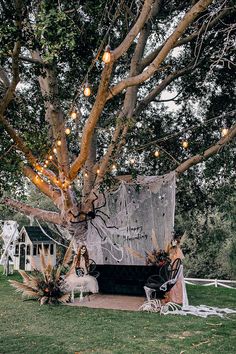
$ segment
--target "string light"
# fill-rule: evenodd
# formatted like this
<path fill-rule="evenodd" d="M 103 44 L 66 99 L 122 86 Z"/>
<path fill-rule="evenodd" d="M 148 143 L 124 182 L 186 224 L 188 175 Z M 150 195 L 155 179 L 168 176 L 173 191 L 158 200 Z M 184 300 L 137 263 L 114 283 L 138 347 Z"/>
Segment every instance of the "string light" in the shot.
<path fill-rule="evenodd" d="M 107 45 L 105 49 L 104 53 L 102 57 L 102 61 L 106 64 L 110 63 L 111 59 L 111 49 L 109 45 Z"/>
<path fill-rule="evenodd" d="M 45 162 L 46 166 L 49 162 L 47 159 Z"/>
<path fill-rule="evenodd" d="M 156 157 L 159 157 L 160 155 L 160 151 L 158 150 L 157 149 L 154 153 L 155 158 Z"/>
<path fill-rule="evenodd" d="M 49 157 L 49 160 L 52 160 L 53 158 L 53 156 L 51 154 Z"/>
<path fill-rule="evenodd" d="M 84 96 L 89 97 L 91 94 L 91 90 L 87 81 L 86 80 L 84 91 Z"/>
<path fill-rule="evenodd" d="M 135 159 L 133 158 L 131 159 L 130 160 L 130 164 L 134 165 L 133 164 L 135 163 Z"/>
<path fill-rule="evenodd" d="M 84 176 L 87 178 L 88 177 L 88 173 L 86 172 L 85 171 Z"/>
<path fill-rule="evenodd" d="M 112 170 L 116 170 L 117 168 L 115 164 L 112 165 Z"/>
<path fill-rule="evenodd" d="M 56 155 L 57 151 L 57 150 L 54 146 L 53 151 Z"/>
<path fill-rule="evenodd" d="M 77 117 L 77 111 L 76 110 L 72 110 L 70 114 L 70 115 L 72 119 L 76 119 Z"/>
<path fill-rule="evenodd" d="M 221 136 L 224 137 L 228 134 L 229 130 L 228 128 L 223 128 L 221 132 Z"/>
<path fill-rule="evenodd" d="M 68 135 L 69 135 L 71 131 L 70 128 L 66 128 L 65 130 L 65 134 Z"/>
<path fill-rule="evenodd" d="M 182 142 L 182 144 L 183 148 L 187 149 L 189 145 L 188 141 L 186 140 Z"/>
<path fill-rule="evenodd" d="M 99 175 L 100 171 L 99 167 L 96 171 L 97 175 L 98 173 Z"/>
<path fill-rule="evenodd" d="M 57 140 L 57 145 L 60 146 L 61 146 L 61 140 Z"/>

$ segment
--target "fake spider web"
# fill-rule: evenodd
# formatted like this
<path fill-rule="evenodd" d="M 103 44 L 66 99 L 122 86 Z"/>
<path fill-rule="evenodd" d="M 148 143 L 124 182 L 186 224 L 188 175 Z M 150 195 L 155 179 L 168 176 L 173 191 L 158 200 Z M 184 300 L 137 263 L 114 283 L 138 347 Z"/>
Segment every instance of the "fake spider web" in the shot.
<path fill-rule="evenodd" d="M 96 202 L 97 214 L 96 218 L 89 222 L 86 244 L 91 258 L 95 260 L 97 264 L 112 264 L 137 265 L 145 263 L 145 250 L 152 250 L 153 246 L 151 236 L 154 232 L 156 237 L 159 248 L 164 249 L 171 239 L 174 226 L 175 196 L 175 173 L 172 172 L 162 176 L 153 176 L 147 177 L 139 176 L 134 183 L 129 183 L 122 181 L 118 189 L 113 192 L 105 194 L 106 206 L 99 208 L 103 203 L 103 198 L 101 195 Z M 143 255 L 143 257 L 136 257 L 128 249 L 132 249 Z"/>

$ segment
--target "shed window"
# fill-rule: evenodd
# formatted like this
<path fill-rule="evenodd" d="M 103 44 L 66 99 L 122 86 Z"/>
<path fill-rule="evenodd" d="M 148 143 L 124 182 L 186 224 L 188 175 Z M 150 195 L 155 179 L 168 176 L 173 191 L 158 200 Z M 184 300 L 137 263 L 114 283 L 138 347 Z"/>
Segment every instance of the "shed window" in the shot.
<path fill-rule="evenodd" d="M 54 244 L 50 244 L 50 254 L 53 255 L 54 253 Z"/>
<path fill-rule="evenodd" d="M 27 245 L 26 252 L 27 255 L 30 255 L 31 249 L 30 245 Z"/>
<path fill-rule="evenodd" d="M 37 246 L 35 243 L 33 246 L 33 255 L 36 256 L 37 254 Z"/>
<path fill-rule="evenodd" d="M 41 243 L 39 246 L 38 244 L 38 254 L 40 254 L 42 247 Z"/>
<path fill-rule="evenodd" d="M 44 249 L 45 255 L 48 255 L 49 253 L 49 244 L 44 244 Z"/>
<path fill-rule="evenodd" d="M 19 255 L 19 246 L 18 243 L 15 247 L 15 255 Z"/>

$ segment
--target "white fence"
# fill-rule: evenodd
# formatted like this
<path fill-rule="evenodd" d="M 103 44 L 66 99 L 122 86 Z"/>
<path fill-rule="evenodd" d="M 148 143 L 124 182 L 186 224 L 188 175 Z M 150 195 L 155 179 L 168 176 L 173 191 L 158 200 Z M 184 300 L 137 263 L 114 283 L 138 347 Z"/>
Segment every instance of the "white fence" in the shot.
<path fill-rule="evenodd" d="M 186 284 L 196 285 L 211 286 L 213 286 L 212 285 L 216 287 L 221 286 L 226 288 L 235 289 L 236 291 L 236 281 L 234 280 L 227 280 L 209 279 L 191 278 L 184 278 Z"/>

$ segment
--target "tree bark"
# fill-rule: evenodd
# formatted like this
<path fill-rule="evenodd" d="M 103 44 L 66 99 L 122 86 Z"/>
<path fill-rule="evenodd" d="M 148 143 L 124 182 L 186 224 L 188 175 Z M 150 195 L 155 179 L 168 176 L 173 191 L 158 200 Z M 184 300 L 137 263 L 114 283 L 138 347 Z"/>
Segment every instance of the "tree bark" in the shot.
<path fill-rule="evenodd" d="M 113 135 L 112 140 L 105 154 L 102 159 L 99 163 L 100 172 L 96 179 L 95 185 L 97 185 L 101 183 L 106 172 L 109 167 L 112 163 L 111 158 L 115 150 L 117 155 L 121 148 L 125 143 L 126 134 L 127 134 L 129 125 L 134 113 L 135 106 L 137 101 L 138 86 L 134 86 L 127 89 L 124 100 L 123 106 L 120 112 L 117 120 L 117 124 Z M 143 24 L 142 26 L 138 40 L 131 60 L 129 77 L 137 75 L 141 72 L 140 64 L 150 32 L 151 28 L 151 23 L 155 18 L 160 10 L 162 0 L 156 0 L 149 14 L 149 21 L 146 22 L 145 27 Z M 122 131 L 120 142 L 119 141 L 120 134 Z"/>
<path fill-rule="evenodd" d="M 66 222 L 61 218 L 61 215 L 55 212 L 48 211 L 37 208 L 35 208 L 19 201 L 9 198 L 5 198 L 3 203 L 12 208 L 13 208 L 26 215 L 32 216 L 36 218 L 40 219 L 44 221 L 49 222 L 60 225 L 62 225 Z"/>
<path fill-rule="evenodd" d="M 236 124 L 230 128 L 230 129 L 227 135 L 219 140 L 216 144 L 212 146 L 205 150 L 202 154 L 198 154 L 188 159 L 179 165 L 175 170 L 177 174 L 181 174 L 187 170 L 191 167 L 201 162 L 218 153 L 222 147 L 228 143 L 233 140 L 233 139 L 236 135 Z"/>
<path fill-rule="evenodd" d="M 111 73 L 112 73 L 113 63 L 105 65 L 102 75 L 97 94 L 95 102 L 91 111 L 90 115 L 85 124 L 82 135 L 81 144 L 81 148 L 79 156 L 75 160 L 72 164 L 70 170 L 70 180 L 73 181 L 76 177 L 79 171 L 83 166 L 88 156 L 92 139 L 92 136 L 98 120 L 102 112 L 105 105 L 108 93 L 108 89 Z"/>
<path fill-rule="evenodd" d="M 193 6 L 178 25 L 174 31 L 169 37 L 166 41 L 163 47 L 160 51 L 156 58 L 152 61 L 147 69 L 140 74 L 136 76 L 125 79 L 112 88 L 111 87 L 110 93 L 107 99 L 108 100 L 117 95 L 121 92 L 128 87 L 133 86 L 140 84 L 144 82 L 152 76 L 159 68 L 161 64 L 174 46 L 177 41 L 182 35 L 190 24 L 195 20 L 198 15 L 202 12 L 211 4 L 213 0 L 200 0 L 197 4 Z"/>

